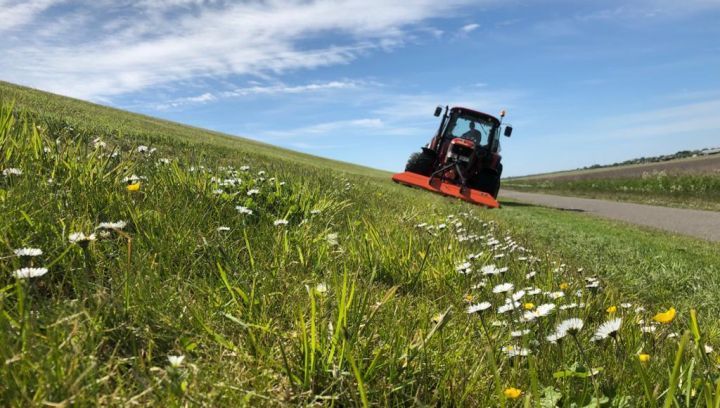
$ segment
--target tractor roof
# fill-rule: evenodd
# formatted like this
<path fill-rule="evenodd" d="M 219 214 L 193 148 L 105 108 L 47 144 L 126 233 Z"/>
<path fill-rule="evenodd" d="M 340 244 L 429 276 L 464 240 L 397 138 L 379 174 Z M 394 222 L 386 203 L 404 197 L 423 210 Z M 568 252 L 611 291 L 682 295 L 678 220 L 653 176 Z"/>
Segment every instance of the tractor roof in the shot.
<path fill-rule="evenodd" d="M 500 125 L 500 120 L 495 117 L 495 116 L 471 109 L 463 107 L 456 106 L 451 108 L 451 111 L 467 114 L 472 116 L 476 116 L 485 118 L 490 120 Z"/>

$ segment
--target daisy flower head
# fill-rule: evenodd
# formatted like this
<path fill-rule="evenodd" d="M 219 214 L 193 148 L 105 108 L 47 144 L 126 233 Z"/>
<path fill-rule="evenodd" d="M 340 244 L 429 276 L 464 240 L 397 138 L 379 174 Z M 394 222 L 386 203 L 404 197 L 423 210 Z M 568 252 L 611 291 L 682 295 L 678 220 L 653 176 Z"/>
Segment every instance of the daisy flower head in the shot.
<path fill-rule="evenodd" d="M 465 262 L 461 264 L 456 266 L 456 271 L 461 274 L 466 275 L 471 273 L 472 272 L 471 263 L 469 262 Z"/>
<path fill-rule="evenodd" d="M 597 341 L 606 339 L 609 337 L 615 337 L 622 324 L 622 318 L 616 318 L 605 322 L 600 325 L 592 337 L 590 341 Z"/>
<path fill-rule="evenodd" d="M 527 349 L 522 347 L 509 345 L 511 346 L 505 346 L 501 349 L 507 356 L 511 358 L 516 357 L 522 357 L 527 356 L 530 354 L 530 350 Z"/>
<path fill-rule="evenodd" d="M 513 331 L 509 334 L 514 338 L 519 337 L 526 335 L 530 333 L 530 329 L 524 329 L 520 330 Z"/>
<path fill-rule="evenodd" d="M 236 206 L 235 209 L 241 214 L 252 215 L 253 213 L 254 212 L 250 209 L 246 207 L 242 206 Z"/>
<path fill-rule="evenodd" d="M 273 222 L 274 226 L 284 226 L 288 225 L 289 221 L 285 219 L 278 219 Z"/>
<path fill-rule="evenodd" d="M 177 368 L 181 366 L 185 358 L 185 356 L 184 355 L 180 355 L 176 356 L 174 355 L 170 355 L 167 357 L 170 364 L 172 368 Z"/>
<path fill-rule="evenodd" d="M 562 333 L 566 334 L 575 335 L 583 328 L 584 324 L 583 320 L 579 318 L 571 318 L 563 321 L 558 324 L 556 328 L 556 333 L 560 334 Z"/>
<path fill-rule="evenodd" d="M 101 222 L 96 228 L 96 230 L 120 230 L 124 229 L 127 225 L 126 221 L 122 221 L 112 222 Z"/>
<path fill-rule="evenodd" d="M 645 325 L 640 328 L 641 332 L 645 334 L 650 334 L 654 333 L 657 329 L 657 326 L 651 325 Z"/>
<path fill-rule="evenodd" d="M 12 273 L 15 278 L 21 279 L 25 279 L 39 277 L 44 275 L 48 272 L 48 268 L 40 268 L 27 267 L 16 270 Z"/>
<path fill-rule="evenodd" d="M 556 332 L 547 336 L 546 339 L 549 342 L 555 344 L 560 340 L 565 337 L 566 333 L 560 333 Z"/>
<path fill-rule="evenodd" d="M 486 265 L 481 268 L 481 273 L 484 275 L 498 275 L 501 271 L 493 264 L 489 265 Z"/>
<path fill-rule="evenodd" d="M 501 283 L 503 284 L 496 285 L 493 289 L 493 293 L 503 293 L 512 291 L 514 289 L 514 285 L 511 283 Z"/>
<path fill-rule="evenodd" d="M 42 250 L 38 248 L 33 248 L 25 247 L 23 248 L 15 249 L 14 252 L 15 256 L 20 257 L 34 257 L 39 256 L 43 254 Z"/>
<path fill-rule="evenodd" d="M 87 235 L 82 232 L 75 232 L 68 235 L 68 239 L 70 243 L 82 245 L 86 245 L 91 242 L 96 240 L 96 235 L 93 233 Z"/>
<path fill-rule="evenodd" d="M 466 313 L 470 314 L 479 313 L 487 310 L 491 308 L 493 306 L 488 302 L 482 302 L 480 303 L 468 306 L 466 310 Z"/>
<path fill-rule="evenodd" d="M 4 168 L 2 172 L 3 176 L 7 177 L 12 176 L 19 176 L 23 174 L 22 170 L 18 168 Z"/>
<path fill-rule="evenodd" d="M 251 196 L 259 194 L 259 189 L 254 188 L 249 190 L 248 190 L 246 194 L 249 196 Z"/>

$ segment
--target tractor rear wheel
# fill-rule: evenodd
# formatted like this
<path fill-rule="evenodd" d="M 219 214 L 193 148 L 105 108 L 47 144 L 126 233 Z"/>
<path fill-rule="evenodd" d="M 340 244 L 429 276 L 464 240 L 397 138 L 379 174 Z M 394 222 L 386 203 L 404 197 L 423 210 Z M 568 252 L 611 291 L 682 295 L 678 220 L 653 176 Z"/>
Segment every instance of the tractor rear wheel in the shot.
<path fill-rule="evenodd" d="M 422 152 L 414 153 L 410 156 L 406 165 L 405 171 L 423 175 L 424 176 L 429 176 L 433 173 L 436 158 L 436 154 L 434 151 L 424 148 Z"/>

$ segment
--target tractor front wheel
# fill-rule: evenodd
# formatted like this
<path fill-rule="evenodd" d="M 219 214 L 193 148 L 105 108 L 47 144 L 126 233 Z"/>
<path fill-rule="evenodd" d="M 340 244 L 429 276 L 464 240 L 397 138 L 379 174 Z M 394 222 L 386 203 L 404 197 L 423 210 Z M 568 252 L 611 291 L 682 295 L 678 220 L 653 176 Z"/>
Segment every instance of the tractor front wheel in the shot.
<path fill-rule="evenodd" d="M 502 167 L 502 165 L 500 165 L 497 172 L 489 169 L 484 169 L 478 173 L 470 183 L 469 187 L 473 189 L 482 191 L 490 194 L 493 198 L 497 198 L 499 192 Z"/>
<path fill-rule="evenodd" d="M 408 160 L 405 171 L 415 173 L 425 176 L 429 176 L 433 173 L 436 157 L 436 155 L 434 151 L 427 149 L 423 149 L 423 152 L 413 153 Z"/>

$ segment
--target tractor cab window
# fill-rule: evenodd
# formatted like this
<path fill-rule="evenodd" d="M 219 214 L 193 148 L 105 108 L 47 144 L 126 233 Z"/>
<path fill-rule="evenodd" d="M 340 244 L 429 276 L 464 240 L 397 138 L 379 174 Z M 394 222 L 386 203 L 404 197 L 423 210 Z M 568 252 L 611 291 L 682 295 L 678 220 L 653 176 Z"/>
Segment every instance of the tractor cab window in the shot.
<path fill-rule="evenodd" d="M 446 135 L 450 138 L 462 138 L 472 140 L 478 145 L 487 145 L 490 133 L 495 131 L 492 123 L 484 121 L 479 118 L 461 115 L 455 115 L 450 121 L 447 128 Z"/>

